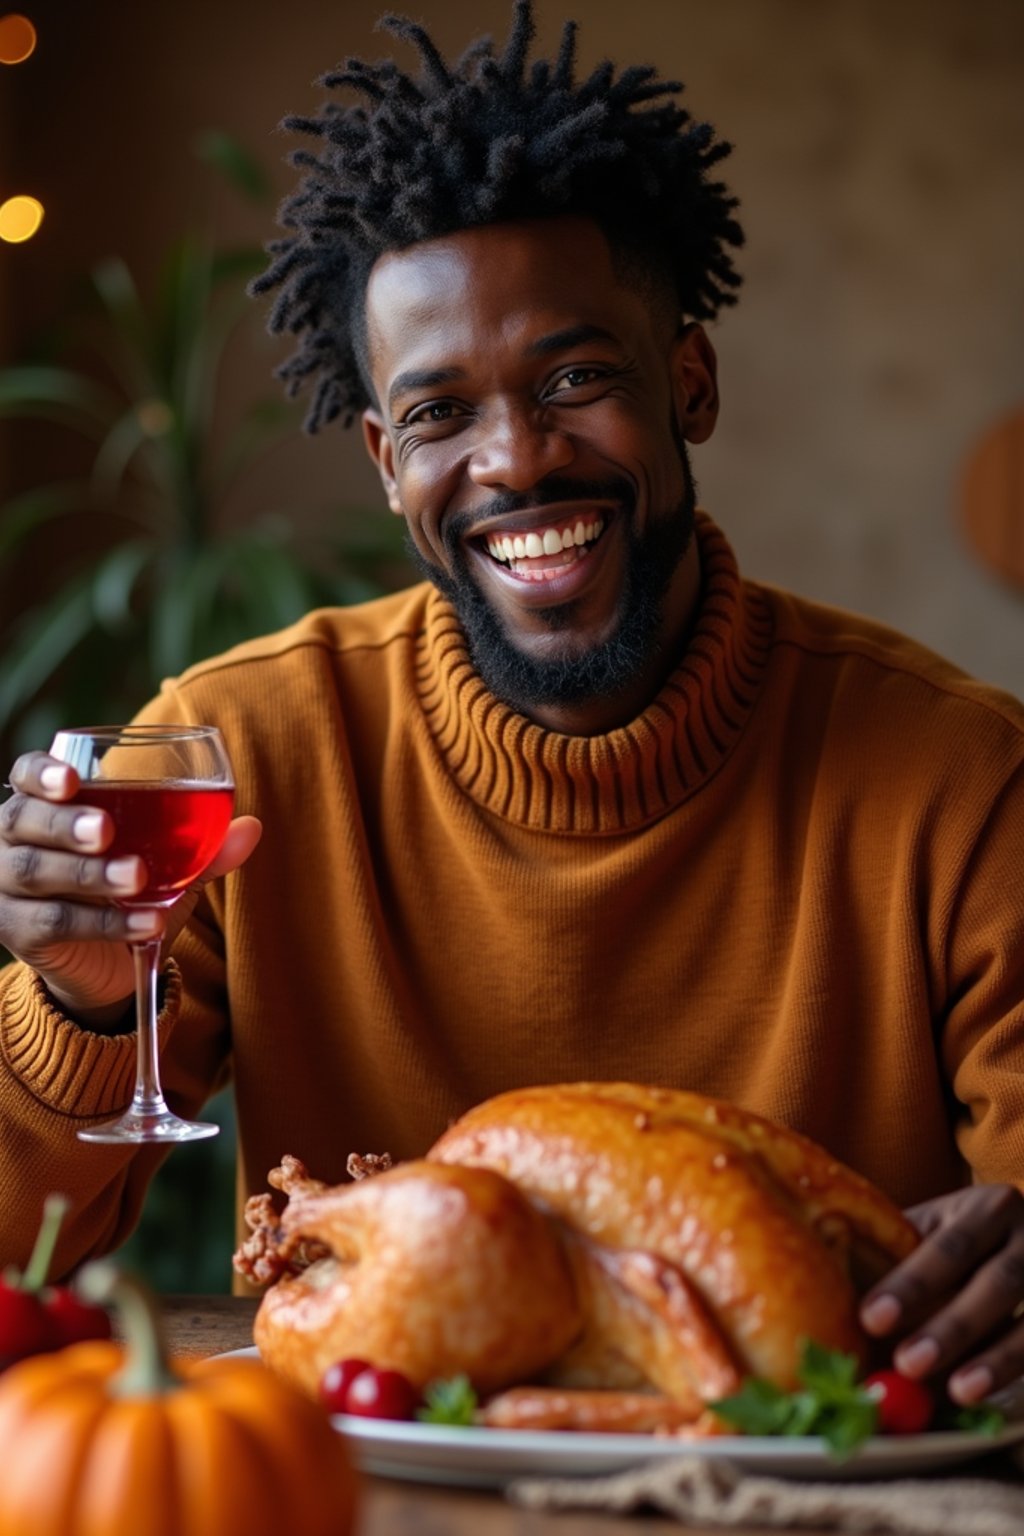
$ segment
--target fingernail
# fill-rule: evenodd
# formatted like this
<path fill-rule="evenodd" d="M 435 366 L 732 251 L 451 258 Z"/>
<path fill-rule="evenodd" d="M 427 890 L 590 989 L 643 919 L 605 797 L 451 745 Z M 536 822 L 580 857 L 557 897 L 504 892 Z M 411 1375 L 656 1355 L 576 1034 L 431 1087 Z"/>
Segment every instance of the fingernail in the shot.
<path fill-rule="evenodd" d="M 108 862 L 105 869 L 105 874 L 108 882 L 115 886 L 128 889 L 136 886 L 138 882 L 137 865 L 134 858 L 121 858 Z"/>
<path fill-rule="evenodd" d="M 86 812 L 77 816 L 72 825 L 72 833 L 76 841 L 84 845 L 95 845 L 99 840 L 102 827 L 102 818 L 99 812 Z"/>
<path fill-rule="evenodd" d="M 40 784 L 46 791 L 58 791 L 64 788 L 67 770 L 62 766 L 49 765 L 42 769 L 40 775 Z"/>
<path fill-rule="evenodd" d="M 127 914 L 126 927 L 130 932 L 138 934 L 156 933 L 159 929 L 160 923 L 159 914 L 152 912 L 136 911 Z"/>
<path fill-rule="evenodd" d="M 950 1379 L 948 1385 L 949 1391 L 960 1402 L 966 1406 L 975 1403 L 989 1394 L 994 1389 L 994 1377 L 990 1369 L 983 1366 L 973 1366 L 954 1374 Z"/>
<path fill-rule="evenodd" d="M 893 1357 L 898 1370 L 914 1376 L 926 1374 L 936 1363 L 939 1357 L 939 1348 L 936 1342 L 928 1337 L 922 1337 L 898 1348 Z"/>
<path fill-rule="evenodd" d="M 886 1293 L 874 1297 L 861 1310 L 861 1322 L 869 1332 L 883 1334 L 893 1328 L 900 1319 L 902 1308 L 896 1296 Z"/>

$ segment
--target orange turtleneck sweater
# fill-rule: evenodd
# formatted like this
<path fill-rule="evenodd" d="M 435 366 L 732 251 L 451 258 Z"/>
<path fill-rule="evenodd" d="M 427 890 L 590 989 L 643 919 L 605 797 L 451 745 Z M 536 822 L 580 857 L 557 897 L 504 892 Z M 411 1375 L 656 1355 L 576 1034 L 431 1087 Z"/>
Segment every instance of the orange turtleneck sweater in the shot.
<path fill-rule="evenodd" d="M 740 579 L 728 543 L 705 519 L 700 522 L 703 601 L 687 651 L 656 699 L 631 725 L 595 739 L 550 734 L 492 698 L 472 669 L 451 608 L 427 585 L 354 609 L 313 613 L 294 627 L 198 666 L 165 688 L 143 718 L 218 722 L 237 772 L 237 808 L 262 817 L 265 838 L 245 868 L 214 886 L 174 949 L 183 987 L 171 981 L 163 1020 L 166 1088 L 188 1114 L 232 1073 L 237 1091 L 241 1193 L 264 1189 L 267 1169 L 291 1151 L 327 1180 L 340 1179 L 350 1150 L 416 1155 L 464 1108 L 512 1085 L 592 1078 L 674 1085 L 729 1098 L 805 1131 L 907 1203 L 951 1188 L 969 1178 L 1024 1180 L 1024 710 L 893 632 Z M 25 1257 L 45 1190 L 63 1187 L 75 1200 L 62 1262 L 120 1243 L 137 1217 L 155 1156 L 77 1143 L 78 1123 L 115 1112 L 131 1095 L 135 1037 L 101 1038 L 61 1018 L 27 969 L 12 965 L 0 979 L 0 1185 L 6 1190 L 0 1261 Z"/>

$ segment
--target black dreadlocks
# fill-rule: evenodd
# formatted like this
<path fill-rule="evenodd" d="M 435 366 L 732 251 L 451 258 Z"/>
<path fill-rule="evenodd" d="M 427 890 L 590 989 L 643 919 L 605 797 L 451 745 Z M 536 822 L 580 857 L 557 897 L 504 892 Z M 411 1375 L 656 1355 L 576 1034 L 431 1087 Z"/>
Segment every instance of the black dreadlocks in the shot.
<path fill-rule="evenodd" d="M 417 46 L 423 65 L 415 81 L 388 59 L 371 65 L 354 58 L 320 80 L 327 88 L 350 87 L 363 94 L 369 105 L 346 107 L 327 101 L 318 117 L 286 117 L 282 126 L 323 140 L 320 155 L 296 150 L 290 160 L 306 172 L 296 193 L 282 205 L 280 223 L 296 233 L 269 243 L 272 265 L 250 285 L 253 295 L 280 288 L 268 322 L 271 331 L 299 336 L 299 348 L 278 370 L 292 396 L 313 380 L 313 395 L 305 426 L 311 432 L 340 415 L 346 427 L 370 402 L 363 351 L 363 302 L 370 269 L 381 253 L 478 225 L 519 218 L 575 214 L 591 217 L 604 229 L 615 251 L 670 280 L 681 311 L 697 319 L 712 319 L 740 282 L 725 246 L 740 247 L 744 235 L 732 215 L 738 201 L 707 174 L 732 148 L 672 100 L 644 106 L 683 91 L 682 82 L 659 81 L 652 66 L 632 66 L 617 76 L 607 60 L 579 85 L 574 82 L 576 22 L 566 21 L 557 58 L 525 64 L 534 29 L 531 0 L 515 0 L 513 24 L 503 54 L 496 58 L 490 38 L 480 38 L 449 68 L 421 25 L 389 14 L 379 24 Z"/>

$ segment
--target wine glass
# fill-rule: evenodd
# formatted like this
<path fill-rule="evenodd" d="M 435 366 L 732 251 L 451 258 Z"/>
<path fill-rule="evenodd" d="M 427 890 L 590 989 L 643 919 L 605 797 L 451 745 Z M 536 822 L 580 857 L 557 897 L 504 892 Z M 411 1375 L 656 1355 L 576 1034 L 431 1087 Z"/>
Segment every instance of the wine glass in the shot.
<path fill-rule="evenodd" d="M 219 851 L 231 819 L 234 795 L 232 772 L 219 731 L 211 726 L 128 725 L 60 730 L 54 738 L 50 754 L 75 769 L 81 784 L 72 802 L 107 811 L 116 828 L 106 858 L 137 854 L 147 867 L 146 885 L 138 894 L 117 901 L 124 908 L 169 908 L 204 870 Z M 136 1086 L 130 1107 L 117 1119 L 77 1131 L 83 1141 L 107 1143 L 141 1142 L 174 1143 L 201 1139 L 218 1134 L 217 1124 L 185 1121 L 172 1112 L 164 1100 L 159 1077 L 157 1034 L 157 982 L 161 945 L 160 937 L 128 941 L 134 961 L 138 1031 Z"/>

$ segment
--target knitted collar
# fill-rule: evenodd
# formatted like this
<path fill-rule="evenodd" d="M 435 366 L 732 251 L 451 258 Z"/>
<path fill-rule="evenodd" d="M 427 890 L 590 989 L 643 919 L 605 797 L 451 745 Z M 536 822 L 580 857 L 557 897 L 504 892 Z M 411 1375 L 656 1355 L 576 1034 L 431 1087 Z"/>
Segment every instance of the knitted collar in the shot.
<path fill-rule="evenodd" d="M 737 740 L 755 701 L 768 654 L 772 621 L 764 596 L 741 582 L 731 546 L 708 517 L 698 514 L 697 531 L 702 573 L 702 597 L 694 629 L 679 664 L 648 708 L 628 725 L 599 736 L 579 737 L 546 730 L 506 706 L 489 692 L 471 664 L 463 633 L 450 604 L 432 591 L 417 657 L 417 688 L 428 727 L 450 775 L 465 793 L 490 812 L 530 829 L 570 834 L 619 834 L 655 821 L 696 792 L 714 774 Z"/>

